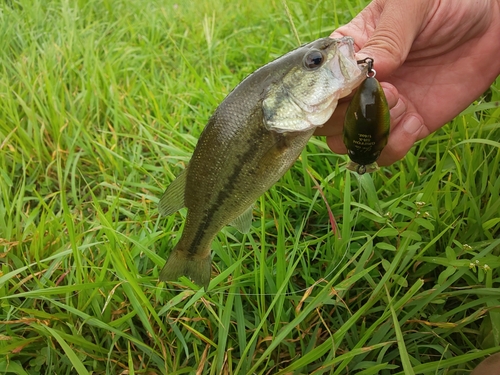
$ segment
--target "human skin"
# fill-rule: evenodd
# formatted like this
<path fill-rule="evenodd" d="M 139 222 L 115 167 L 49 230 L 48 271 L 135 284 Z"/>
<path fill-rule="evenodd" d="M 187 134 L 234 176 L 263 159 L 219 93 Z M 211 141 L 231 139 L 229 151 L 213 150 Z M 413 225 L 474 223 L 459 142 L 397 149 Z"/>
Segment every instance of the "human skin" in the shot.
<path fill-rule="evenodd" d="M 431 134 L 456 116 L 488 89 L 500 73 L 500 0 L 469 0 L 465 1 L 449 0 L 374 0 L 349 23 L 334 31 L 330 37 L 337 38 L 348 35 L 354 38 L 358 58 L 373 57 L 377 78 L 381 83 L 391 109 L 391 133 L 388 143 L 377 162 L 381 165 L 389 165 L 404 157 L 415 142 Z M 347 153 L 342 138 L 343 119 L 349 99 L 340 102 L 330 120 L 314 134 L 326 135 L 329 147 L 336 153 Z"/>
<path fill-rule="evenodd" d="M 474 369 L 470 375 L 500 375 L 500 353 L 495 354 L 488 357 L 484 360 Z"/>

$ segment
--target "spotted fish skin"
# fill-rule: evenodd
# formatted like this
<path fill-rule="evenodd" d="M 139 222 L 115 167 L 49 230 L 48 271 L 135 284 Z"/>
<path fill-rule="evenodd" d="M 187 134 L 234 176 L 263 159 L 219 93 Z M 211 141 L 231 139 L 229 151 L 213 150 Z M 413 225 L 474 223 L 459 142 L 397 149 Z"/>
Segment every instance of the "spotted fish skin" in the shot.
<path fill-rule="evenodd" d="M 249 230 L 251 223 L 251 213 L 254 202 L 278 180 L 292 165 L 298 157 L 317 127 L 323 125 L 332 114 L 340 97 L 347 96 L 364 79 L 364 71 L 356 64 L 352 39 L 347 37 L 340 39 L 323 38 L 300 47 L 257 70 L 240 83 L 217 108 L 202 133 L 187 169 L 169 186 L 160 200 L 159 209 L 161 214 L 168 215 L 183 207 L 187 206 L 187 216 L 181 237 L 160 273 L 160 281 L 175 280 L 181 276 L 188 276 L 196 283 L 208 289 L 211 271 L 211 243 L 219 231 L 227 224 L 233 223 L 244 232 Z"/>
<path fill-rule="evenodd" d="M 387 100 L 378 80 L 372 77 L 368 77 L 363 82 L 354 95 L 346 112 L 343 133 L 343 139 L 349 155 L 351 162 L 348 163 L 347 168 L 360 174 L 367 172 L 372 172 L 378 169 L 376 161 L 380 155 L 388 140 L 390 128 L 390 114 Z"/>

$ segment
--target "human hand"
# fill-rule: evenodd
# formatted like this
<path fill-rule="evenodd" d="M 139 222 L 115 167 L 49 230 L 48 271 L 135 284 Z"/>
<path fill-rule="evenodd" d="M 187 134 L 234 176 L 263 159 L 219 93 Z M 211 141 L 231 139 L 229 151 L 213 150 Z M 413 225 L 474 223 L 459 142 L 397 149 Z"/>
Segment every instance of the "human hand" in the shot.
<path fill-rule="evenodd" d="M 358 59 L 373 57 L 377 77 L 384 89 L 391 111 L 391 133 L 388 143 L 377 162 L 380 165 L 389 165 L 405 156 L 415 142 L 427 136 L 455 117 L 486 90 L 500 73 L 500 0 L 461 1 L 451 0 L 421 0 L 415 1 L 385 0 L 374 0 L 349 23 L 336 30 L 330 37 L 338 38 L 346 35 L 354 37 Z M 336 153 L 347 153 L 342 138 L 342 126 L 348 100 L 340 102 L 330 120 L 317 131 L 315 135 L 326 135 L 329 147 Z"/>

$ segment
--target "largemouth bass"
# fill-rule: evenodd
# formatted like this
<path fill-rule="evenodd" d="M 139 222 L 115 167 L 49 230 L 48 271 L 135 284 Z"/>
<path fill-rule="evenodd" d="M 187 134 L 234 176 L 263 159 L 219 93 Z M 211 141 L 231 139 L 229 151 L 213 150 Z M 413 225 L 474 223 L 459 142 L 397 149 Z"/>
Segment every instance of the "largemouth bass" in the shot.
<path fill-rule="evenodd" d="M 160 281 L 175 280 L 181 276 L 188 276 L 196 283 L 208 289 L 211 273 L 211 243 L 219 231 L 230 222 L 243 232 L 248 232 L 251 226 L 252 208 L 257 198 L 270 188 L 293 164 L 318 126 L 322 126 L 331 117 L 339 99 L 349 94 L 364 80 L 366 68 L 358 66 L 354 54 L 352 38 L 345 37 L 341 39 L 323 38 L 302 46 L 290 52 L 257 70 L 241 82 L 224 100 L 215 111 L 201 135 L 188 166 L 169 186 L 160 200 L 159 211 L 162 215 L 170 215 L 182 207 L 187 206 L 187 216 L 182 236 L 173 250 L 160 274 Z"/>
<path fill-rule="evenodd" d="M 390 113 L 387 101 L 384 92 L 377 79 L 373 77 L 368 77 L 363 82 L 354 95 L 346 112 L 343 133 L 343 140 L 351 160 L 345 168 L 356 172 L 361 175 L 367 172 L 375 172 L 378 168 L 377 160 L 388 141 L 390 126 Z"/>

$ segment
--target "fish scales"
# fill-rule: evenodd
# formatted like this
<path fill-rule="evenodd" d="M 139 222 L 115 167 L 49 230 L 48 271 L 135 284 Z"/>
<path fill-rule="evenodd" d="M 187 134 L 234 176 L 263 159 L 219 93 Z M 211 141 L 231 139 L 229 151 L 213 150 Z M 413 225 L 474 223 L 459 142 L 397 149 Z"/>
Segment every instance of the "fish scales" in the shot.
<path fill-rule="evenodd" d="M 258 198 L 274 184 L 292 165 L 298 157 L 317 127 L 316 122 L 329 118 L 335 107 L 340 94 L 347 95 L 363 80 L 362 72 L 356 64 L 350 37 L 339 40 L 325 38 L 301 47 L 262 67 L 242 81 L 224 100 L 215 111 L 201 135 L 186 172 L 184 188 L 168 188 L 160 201 L 160 211 L 165 207 L 179 208 L 185 205 L 188 212 L 181 237 L 160 274 L 160 280 L 174 280 L 183 275 L 191 277 L 197 284 L 207 287 L 210 280 L 211 261 L 210 254 L 212 240 L 224 226 L 244 216 Z M 325 59 L 320 64 L 321 73 L 303 67 L 308 53 L 315 53 L 318 59 Z M 324 64 L 333 65 L 337 57 L 337 63 L 344 71 L 335 72 L 338 78 Z M 311 91 L 317 98 L 303 98 L 301 93 Z M 170 214 L 173 209 L 163 209 L 162 214 Z M 304 74 L 309 75 L 309 79 L 299 79 Z M 349 54 L 345 58 L 340 51 Z M 176 198 L 183 201 L 172 203 Z M 326 92 L 323 96 L 316 93 Z"/>

